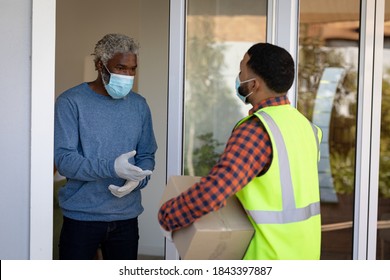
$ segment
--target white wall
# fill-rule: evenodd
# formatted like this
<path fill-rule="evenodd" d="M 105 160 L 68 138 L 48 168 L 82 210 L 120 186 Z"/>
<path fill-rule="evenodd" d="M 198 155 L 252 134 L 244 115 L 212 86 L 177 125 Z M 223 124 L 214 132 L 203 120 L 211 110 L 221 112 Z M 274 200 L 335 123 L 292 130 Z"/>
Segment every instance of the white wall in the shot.
<path fill-rule="evenodd" d="M 31 50 L 31 1 L 19 0 L 0 0 L 0 35 L 1 39 L 0 50 L 0 132 L 0 214 L 0 259 L 27 259 L 29 255 L 29 236 L 30 164 L 30 88 L 31 62 L 30 58 Z"/>
<path fill-rule="evenodd" d="M 142 193 L 145 211 L 140 217 L 140 236 L 139 253 L 142 254 L 162 256 L 164 254 L 163 239 L 158 225 L 157 218 L 158 203 L 161 197 L 163 188 L 165 184 L 166 164 L 167 98 L 168 68 L 168 42 L 169 0 L 118 0 L 114 1 L 90 0 L 57 0 L 56 79 L 56 96 L 64 90 L 81 82 L 96 78 L 91 54 L 97 41 L 107 33 L 123 33 L 135 38 L 140 44 L 140 50 L 136 80 L 136 90 L 146 98 L 151 109 L 158 148 L 156 156 L 156 166 L 152 179 Z"/>

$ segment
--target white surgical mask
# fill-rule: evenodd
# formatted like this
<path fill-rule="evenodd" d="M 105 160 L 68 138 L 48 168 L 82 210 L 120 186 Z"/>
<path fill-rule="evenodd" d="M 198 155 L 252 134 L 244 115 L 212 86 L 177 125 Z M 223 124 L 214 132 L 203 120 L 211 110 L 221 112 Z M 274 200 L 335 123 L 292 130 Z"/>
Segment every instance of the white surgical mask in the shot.
<path fill-rule="evenodd" d="M 239 89 L 241 85 L 241 84 L 249 82 L 253 80 L 255 80 L 255 78 L 249 79 L 241 82 L 239 76 L 240 75 L 237 75 L 235 83 L 236 94 L 239 98 L 244 104 L 249 104 L 249 102 L 247 102 L 247 98 L 252 94 L 253 94 L 253 91 L 244 96 L 244 95 L 241 94 Z"/>
<path fill-rule="evenodd" d="M 134 78 L 134 76 L 123 75 L 112 73 L 108 70 L 106 66 L 104 64 L 104 66 L 110 75 L 110 79 L 108 84 L 106 84 L 102 76 L 104 86 L 108 93 L 112 98 L 117 99 L 123 98 L 128 95 L 128 94 L 131 90 L 133 86 Z"/>

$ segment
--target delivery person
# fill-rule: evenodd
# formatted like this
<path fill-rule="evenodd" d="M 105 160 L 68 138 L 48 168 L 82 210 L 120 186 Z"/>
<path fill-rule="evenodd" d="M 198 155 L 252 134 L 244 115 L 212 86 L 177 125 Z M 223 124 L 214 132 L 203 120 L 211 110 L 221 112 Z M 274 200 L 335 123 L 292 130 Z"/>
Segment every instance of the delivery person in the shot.
<path fill-rule="evenodd" d="M 172 232 L 189 225 L 207 213 L 218 210 L 225 205 L 228 198 L 233 195 L 237 196 L 247 213 L 250 221 L 256 230 L 243 259 L 320 259 L 321 230 L 319 186 L 317 165 L 319 160 L 319 145 L 323 133 L 290 104 L 287 93 L 294 81 L 294 62 L 290 54 L 283 48 L 267 43 L 259 43 L 250 47 L 240 63 L 240 72 L 236 79 L 236 94 L 246 104 L 253 105 L 248 115 L 236 125 L 218 162 L 205 177 L 178 196 L 164 203 L 159 210 L 158 219 L 164 236 L 170 239 Z"/>

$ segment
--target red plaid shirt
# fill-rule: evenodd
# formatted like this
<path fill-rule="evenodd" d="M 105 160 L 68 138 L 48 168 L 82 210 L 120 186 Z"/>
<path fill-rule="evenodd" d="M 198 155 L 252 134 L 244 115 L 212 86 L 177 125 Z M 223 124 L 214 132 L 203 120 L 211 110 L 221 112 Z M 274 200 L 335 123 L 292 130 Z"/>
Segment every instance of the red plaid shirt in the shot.
<path fill-rule="evenodd" d="M 211 170 L 207 176 L 201 178 L 200 182 L 193 185 L 186 191 L 162 205 L 158 214 L 159 223 L 166 230 L 173 231 L 189 225 L 197 219 L 210 212 L 215 211 L 222 207 L 226 204 L 226 200 L 247 185 L 254 177 L 267 170 L 271 162 L 272 156 L 272 148 L 268 133 L 267 133 L 257 117 L 254 117 L 241 124 L 232 133 L 218 162 Z M 264 107 L 291 104 L 286 96 L 266 99 L 250 110 L 249 115 Z"/>

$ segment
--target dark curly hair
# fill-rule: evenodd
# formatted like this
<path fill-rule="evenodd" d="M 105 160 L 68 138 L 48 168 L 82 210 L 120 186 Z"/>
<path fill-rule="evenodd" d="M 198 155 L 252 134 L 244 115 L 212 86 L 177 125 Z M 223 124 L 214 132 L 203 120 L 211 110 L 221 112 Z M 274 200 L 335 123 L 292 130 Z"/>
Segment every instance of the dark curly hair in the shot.
<path fill-rule="evenodd" d="M 261 77 L 269 88 L 277 93 L 284 93 L 288 91 L 293 84 L 295 72 L 295 68 L 293 59 L 289 53 L 284 49 L 275 45 L 267 43 L 258 43 L 250 47 L 247 52 L 250 58 L 247 65 L 255 74 Z"/>

